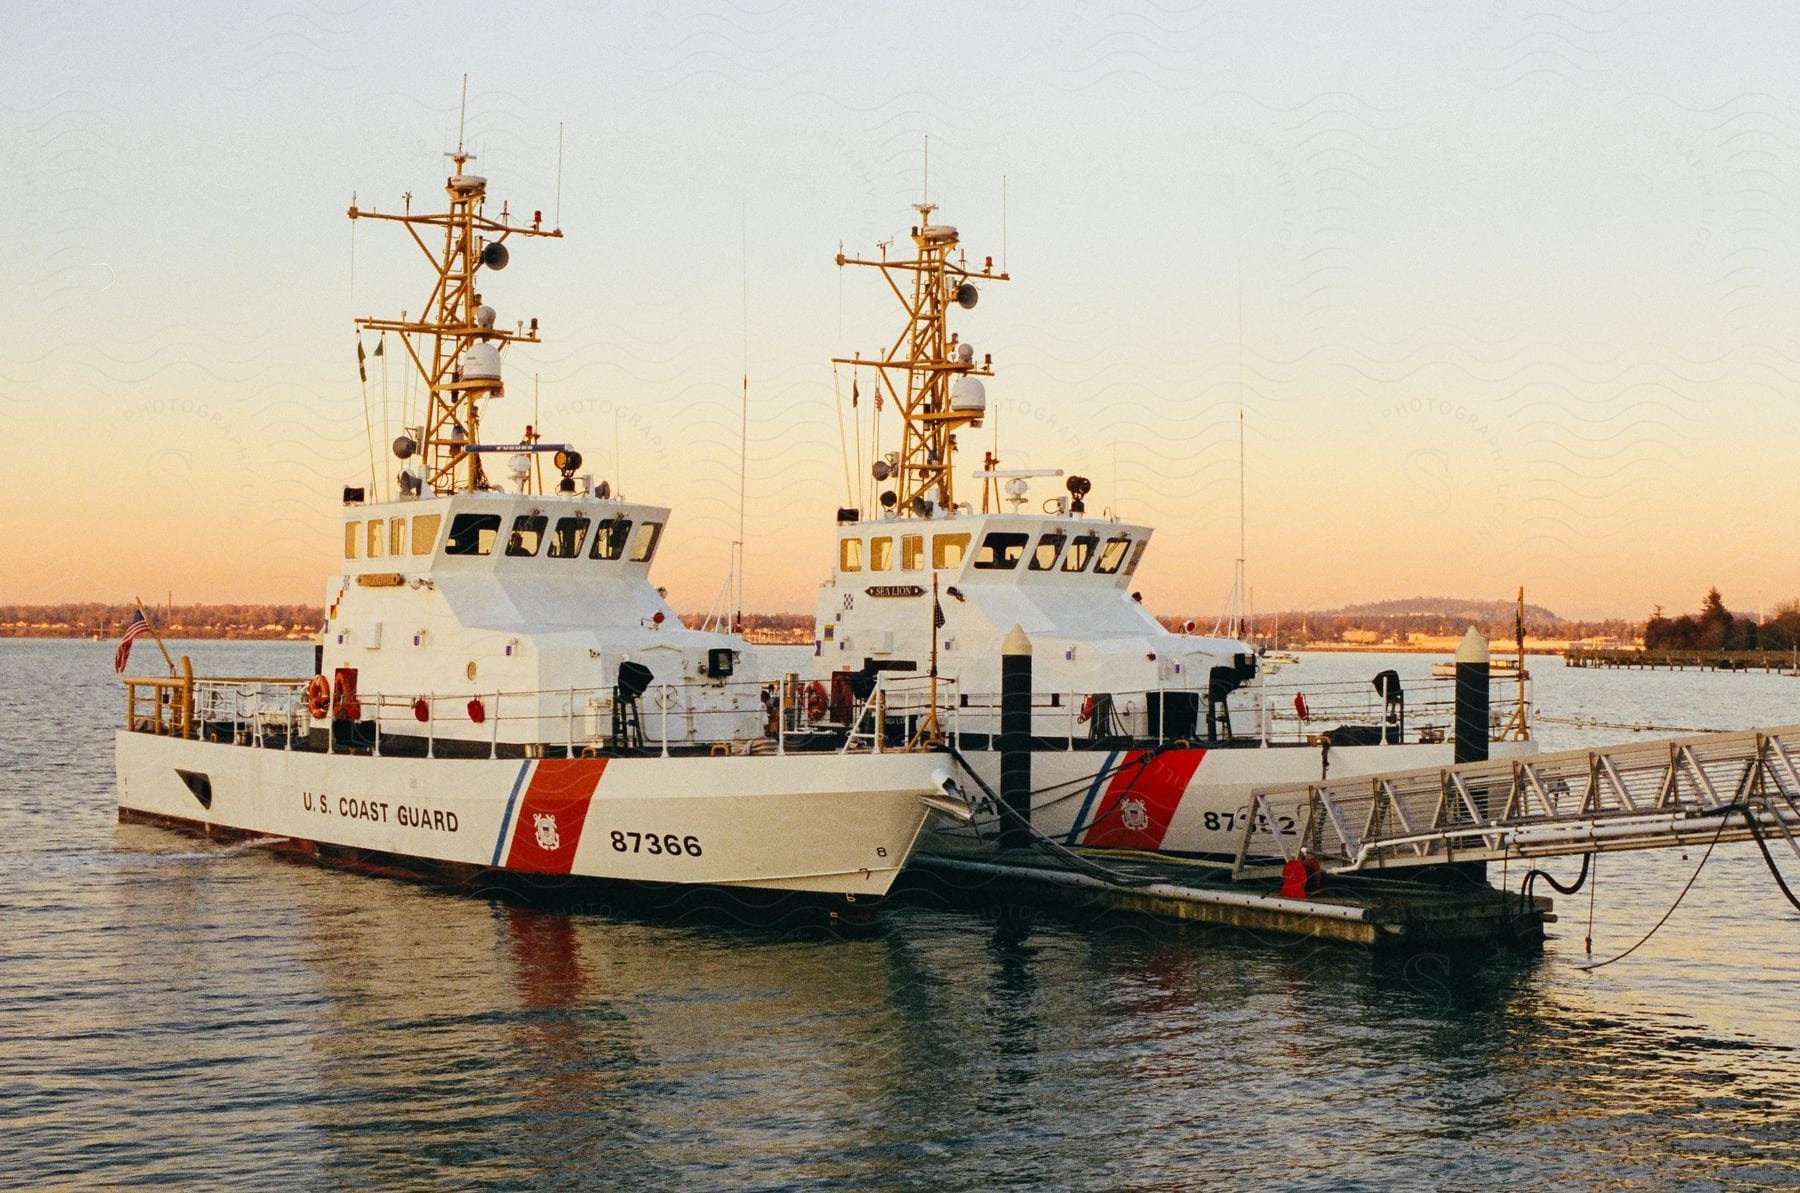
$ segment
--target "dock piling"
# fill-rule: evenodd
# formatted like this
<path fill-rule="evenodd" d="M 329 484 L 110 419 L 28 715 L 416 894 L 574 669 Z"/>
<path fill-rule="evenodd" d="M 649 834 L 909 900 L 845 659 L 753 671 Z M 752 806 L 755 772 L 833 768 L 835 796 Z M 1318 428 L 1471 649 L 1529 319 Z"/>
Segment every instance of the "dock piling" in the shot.
<path fill-rule="evenodd" d="M 1003 805 L 1000 841 L 1002 848 L 1022 848 L 1029 845 L 1031 816 L 1032 646 L 1021 626 L 1015 625 L 1002 643 L 1001 675 L 1000 762 L 1000 797 Z"/>

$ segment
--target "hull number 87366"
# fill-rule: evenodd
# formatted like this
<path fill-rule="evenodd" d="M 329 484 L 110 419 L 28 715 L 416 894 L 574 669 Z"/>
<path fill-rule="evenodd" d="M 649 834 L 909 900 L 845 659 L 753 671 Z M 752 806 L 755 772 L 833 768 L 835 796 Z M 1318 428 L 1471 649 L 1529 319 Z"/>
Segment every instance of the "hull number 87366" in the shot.
<path fill-rule="evenodd" d="M 695 835 L 678 836 L 672 833 L 662 834 L 612 830 L 609 835 L 612 847 L 617 852 L 646 853 L 656 855 L 687 856 L 702 857 L 702 844 Z"/>

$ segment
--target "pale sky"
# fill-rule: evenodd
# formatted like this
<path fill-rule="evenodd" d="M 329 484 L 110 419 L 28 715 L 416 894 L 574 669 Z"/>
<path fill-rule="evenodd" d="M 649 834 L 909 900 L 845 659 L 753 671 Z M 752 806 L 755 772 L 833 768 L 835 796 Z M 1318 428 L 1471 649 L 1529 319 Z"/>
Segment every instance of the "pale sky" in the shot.
<path fill-rule="evenodd" d="M 345 220 L 349 199 L 383 210 L 439 202 L 463 72 L 470 74 L 467 137 L 496 204 L 556 212 L 558 123 L 565 127 L 560 242 L 525 242 L 486 289 L 503 322 L 539 316 L 546 344 L 508 352 L 508 397 L 488 411 L 489 439 L 511 438 L 531 417 L 534 376 L 546 433 L 575 443 L 630 496 L 675 507 L 656 576 L 682 610 L 711 605 L 736 531 L 740 375 L 750 373 L 747 607 L 809 611 L 845 486 L 830 355 L 876 351 L 896 333 L 894 303 L 874 274 L 838 273 L 832 255 L 906 232 L 930 134 L 930 195 L 974 256 L 1004 257 L 1015 281 L 990 287 L 959 330 L 995 360 L 989 427 L 963 437 L 968 469 L 997 436 L 1007 466 L 1060 467 L 1094 478 L 1092 505 L 1159 527 L 1138 585 L 1163 613 L 1217 609 L 1229 588 L 1237 535 L 1237 398 L 1247 409 L 1249 573 L 1259 609 L 1321 607 L 1398 595 L 1527 596 L 1568 616 L 1692 609 L 1711 583 L 1740 611 L 1800 594 L 1790 514 L 1800 503 L 1791 416 L 1799 386 L 1800 14 L 1789 5 L 1455 2 L 1219 5 L 1139 2 L 817 5 L 753 3 L 558 5 L 145 6 L 12 3 L 0 52 L 0 164 L 8 184 L 0 349 L 0 435 L 14 469 L 0 520 L 0 600 L 319 600 L 338 542 L 337 492 L 370 472 L 351 318 L 418 309 L 430 283 L 399 229 Z"/>

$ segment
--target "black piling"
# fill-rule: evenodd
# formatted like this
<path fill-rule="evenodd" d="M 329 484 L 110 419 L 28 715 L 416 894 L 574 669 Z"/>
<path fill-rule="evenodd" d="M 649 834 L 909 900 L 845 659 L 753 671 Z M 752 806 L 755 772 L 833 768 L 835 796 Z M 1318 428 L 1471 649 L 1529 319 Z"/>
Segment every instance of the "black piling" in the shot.
<path fill-rule="evenodd" d="M 1454 739 L 1453 762 L 1458 763 L 1486 761 L 1489 757 L 1490 657 L 1487 640 L 1474 627 L 1470 627 L 1455 654 Z M 1486 883 L 1486 862 L 1459 863 L 1452 868 L 1472 882 Z M 1484 818 L 1489 815 L 1488 792 L 1484 785 L 1471 792 Z"/>
<path fill-rule="evenodd" d="M 1015 625 L 1004 641 L 1001 648 L 1000 795 L 1004 807 L 1000 839 L 1002 849 L 1027 847 L 1031 841 L 1029 829 L 1031 813 L 1032 646 L 1021 627 Z"/>
<path fill-rule="evenodd" d="M 1486 761 L 1489 756 L 1490 685 L 1490 658 L 1487 640 L 1471 626 L 1458 648 L 1455 658 L 1455 763 Z"/>

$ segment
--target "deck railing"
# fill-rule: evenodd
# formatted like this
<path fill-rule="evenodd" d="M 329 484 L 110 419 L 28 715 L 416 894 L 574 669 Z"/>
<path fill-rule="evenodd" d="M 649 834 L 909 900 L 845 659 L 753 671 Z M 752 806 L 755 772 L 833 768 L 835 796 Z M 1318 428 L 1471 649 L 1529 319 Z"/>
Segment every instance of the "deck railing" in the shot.
<path fill-rule="evenodd" d="M 126 727 L 138 732 L 284 748 L 315 748 L 312 730 L 325 728 L 323 747 L 381 754 L 384 740 L 406 739 L 407 749 L 435 757 L 443 747 L 459 754 L 566 756 L 597 753 L 614 746 L 615 689 L 609 686 L 536 690 L 358 694 L 354 733 L 339 737 L 330 714 L 315 717 L 307 704 L 308 678 L 194 677 L 184 657 L 182 675 L 166 678 L 126 678 Z M 1404 706 L 1389 701 L 1366 680 L 1247 686 L 1236 691 L 1228 725 L 1222 717 L 1207 735 L 1204 695 L 1173 687 L 1104 693 L 1033 692 L 1033 733 L 1038 742 L 1073 750 L 1123 742 L 1281 745 L 1309 743 L 1337 727 L 1361 727 L 1369 745 L 1450 741 L 1454 723 L 1454 679 L 1414 680 L 1408 685 Z M 813 684 L 793 679 L 653 683 L 636 704 L 643 747 L 665 753 L 672 747 L 784 753 L 793 748 L 896 749 L 918 740 L 932 709 L 932 687 L 928 677 L 888 675 L 868 700 L 857 702 L 847 724 L 836 718 Z M 939 679 L 935 688 L 939 735 L 954 741 L 989 739 L 999 729 L 1000 699 L 995 693 L 963 692 L 954 681 Z M 1495 676 L 1502 690 L 1491 706 L 1490 733 L 1499 738 L 1516 709 L 1505 696 L 1517 678 Z"/>

